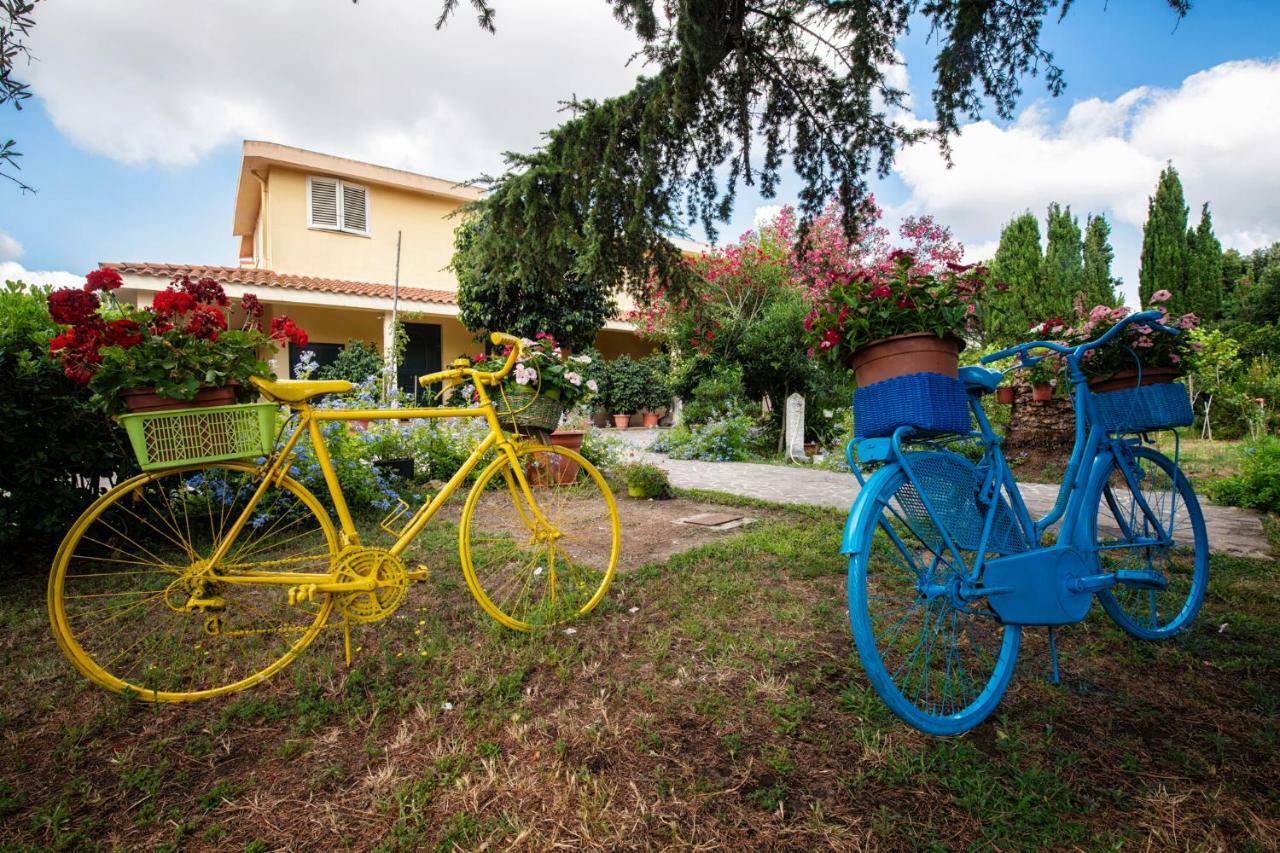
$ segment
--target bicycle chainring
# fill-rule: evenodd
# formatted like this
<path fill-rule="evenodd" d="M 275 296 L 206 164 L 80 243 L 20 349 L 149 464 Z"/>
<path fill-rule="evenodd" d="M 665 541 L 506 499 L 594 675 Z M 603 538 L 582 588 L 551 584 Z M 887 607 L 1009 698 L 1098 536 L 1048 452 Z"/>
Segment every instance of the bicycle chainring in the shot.
<path fill-rule="evenodd" d="M 356 623 L 371 623 L 387 618 L 399 608 L 405 599 L 408 583 L 408 575 L 404 563 L 395 555 L 383 549 L 368 547 L 354 546 L 346 549 L 335 558 L 336 572 L 342 581 L 362 580 L 374 577 L 378 587 L 369 591 L 339 593 L 334 596 L 335 607 L 349 620 Z"/>

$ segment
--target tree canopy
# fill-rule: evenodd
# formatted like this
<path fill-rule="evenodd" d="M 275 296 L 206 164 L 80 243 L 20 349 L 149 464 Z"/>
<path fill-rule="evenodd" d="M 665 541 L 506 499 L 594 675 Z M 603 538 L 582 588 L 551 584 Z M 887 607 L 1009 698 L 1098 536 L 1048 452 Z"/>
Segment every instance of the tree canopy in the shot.
<path fill-rule="evenodd" d="M 13 65 L 20 59 L 30 60 L 30 55 L 25 43 L 25 39 L 34 23 L 32 13 L 38 0 L 0 0 L 0 107 L 12 103 L 15 109 L 21 110 L 23 101 L 30 97 L 29 86 L 13 75 Z M 14 183 L 23 191 L 34 192 L 32 188 L 17 177 L 12 171 L 19 169 L 17 160 L 21 155 L 16 149 L 16 140 L 0 138 L 0 176 Z"/>
<path fill-rule="evenodd" d="M 851 233 L 864 213 L 869 173 L 887 174 L 898 146 L 929 138 L 945 145 L 964 118 L 978 118 L 988 104 L 999 117 L 1011 118 L 1026 75 L 1042 75 L 1055 96 L 1065 87 L 1063 74 L 1041 42 L 1042 27 L 1050 14 L 1066 15 L 1073 0 L 1012 0 L 996 3 L 967 0 L 667 0 L 607 0 L 620 24 L 637 33 L 649 72 L 627 94 L 604 100 L 569 101 L 573 117 L 548 133 L 545 146 L 535 152 L 507 154 L 508 170 L 494 181 L 486 206 L 491 226 L 477 240 L 476 249 L 492 267 L 520 268 L 524 280 L 555 288 L 565 280 L 589 281 L 645 296 L 655 279 L 679 285 L 686 271 L 670 238 L 686 222 L 700 222 L 710 236 L 729 217 L 739 185 L 756 185 L 767 198 L 775 193 L 786 161 L 801 179 L 799 206 L 805 222 L 817 215 L 829 198 L 839 199 L 844 228 Z M 893 84 L 898 42 L 912 24 L 930 27 L 936 46 L 932 128 L 920 129 L 903 108 L 907 93 Z M 482 27 L 493 31 L 497 17 L 495 0 L 469 0 Z M 460 0 L 443 0 L 439 27 L 456 12 Z M 1187 13 L 1191 0 L 1165 0 L 1176 17 Z"/>

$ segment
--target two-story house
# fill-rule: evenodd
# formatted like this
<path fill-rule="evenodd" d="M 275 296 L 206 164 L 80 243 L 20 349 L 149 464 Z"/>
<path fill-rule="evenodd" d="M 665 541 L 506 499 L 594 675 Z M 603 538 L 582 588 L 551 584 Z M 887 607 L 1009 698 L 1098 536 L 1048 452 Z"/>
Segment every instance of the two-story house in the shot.
<path fill-rule="evenodd" d="M 232 231 L 239 240 L 239 265 L 223 267 L 144 262 L 106 262 L 101 265 L 119 270 L 126 282 L 119 294 L 144 306 L 178 274 L 218 280 L 233 299 L 251 291 L 266 305 L 267 316 L 287 314 L 310 334 L 308 347 L 322 363 L 332 359 L 350 337 L 385 348 L 391 338 L 393 310 L 405 325 L 409 341 L 400 368 L 400 388 L 417 388 L 413 377 L 439 368 L 459 355 L 476 352 L 480 347 L 457 319 L 456 280 L 449 267 L 457 219 L 451 215 L 482 191 L 446 180 L 268 142 L 244 142 Z M 612 320 L 598 334 L 597 346 L 607 359 L 625 352 L 640 356 L 652 349 L 626 321 Z M 300 354 L 294 347 L 288 355 L 290 365 L 296 364 Z"/>

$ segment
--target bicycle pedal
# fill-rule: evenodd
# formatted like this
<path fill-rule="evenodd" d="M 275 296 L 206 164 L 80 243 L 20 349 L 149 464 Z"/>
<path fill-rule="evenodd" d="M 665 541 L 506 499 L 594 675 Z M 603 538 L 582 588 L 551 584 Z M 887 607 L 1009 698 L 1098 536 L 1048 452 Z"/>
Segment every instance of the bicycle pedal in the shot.
<path fill-rule="evenodd" d="M 413 569 L 407 571 L 406 576 L 410 581 L 419 582 L 424 582 L 428 580 L 430 576 L 430 569 L 425 565 L 420 564 Z"/>

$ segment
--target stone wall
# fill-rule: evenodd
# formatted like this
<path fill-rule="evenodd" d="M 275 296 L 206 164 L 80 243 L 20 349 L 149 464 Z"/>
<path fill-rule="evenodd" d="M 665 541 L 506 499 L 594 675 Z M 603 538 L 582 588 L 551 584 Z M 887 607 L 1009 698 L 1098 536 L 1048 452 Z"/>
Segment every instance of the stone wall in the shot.
<path fill-rule="evenodd" d="M 1017 388 L 1006 435 L 1005 448 L 1007 454 L 1031 453 L 1049 455 L 1069 456 L 1074 439 L 1074 409 L 1070 396 L 1066 393 L 1058 393 L 1049 402 L 1034 402 L 1029 385 Z"/>

